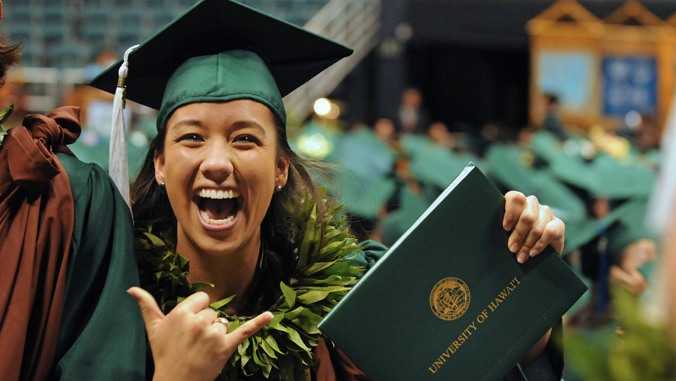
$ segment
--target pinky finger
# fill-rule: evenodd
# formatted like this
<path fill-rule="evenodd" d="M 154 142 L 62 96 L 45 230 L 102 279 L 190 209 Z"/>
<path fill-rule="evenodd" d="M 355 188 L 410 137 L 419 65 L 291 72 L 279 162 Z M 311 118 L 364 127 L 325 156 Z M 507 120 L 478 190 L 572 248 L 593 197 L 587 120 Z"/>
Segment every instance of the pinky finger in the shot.
<path fill-rule="evenodd" d="M 563 251 L 564 246 L 565 224 L 560 219 L 556 218 L 547 223 L 539 240 L 535 244 L 531 250 L 530 255 L 531 257 L 540 253 L 547 245 L 551 245 L 554 250 L 560 255 Z"/>
<path fill-rule="evenodd" d="M 228 345 L 231 345 L 235 348 L 245 341 L 247 339 L 252 336 L 262 328 L 268 324 L 273 320 L 274 316 L 271 312 L 264 312 L 248 322 L 242 325 L 237 328 L 232 332 L 227 335 L 228 341 Z"/>

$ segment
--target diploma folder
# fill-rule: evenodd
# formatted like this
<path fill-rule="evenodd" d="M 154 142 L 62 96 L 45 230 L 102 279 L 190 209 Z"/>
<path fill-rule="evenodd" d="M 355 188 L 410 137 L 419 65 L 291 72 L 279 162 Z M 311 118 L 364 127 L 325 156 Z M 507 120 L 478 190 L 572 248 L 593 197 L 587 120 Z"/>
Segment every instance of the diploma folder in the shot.
<path fill-rule="evenodd" d="M 550 247 L 521 265 L 507 247 L 509 233 L 501 227 L 506 205 L 504 197 L 471 162 L 417 221 L 319 324 L 319 329 L 374 381 L 415 380 L 501 380 L 581 296 L 588 289 L 555 252 Z"/>

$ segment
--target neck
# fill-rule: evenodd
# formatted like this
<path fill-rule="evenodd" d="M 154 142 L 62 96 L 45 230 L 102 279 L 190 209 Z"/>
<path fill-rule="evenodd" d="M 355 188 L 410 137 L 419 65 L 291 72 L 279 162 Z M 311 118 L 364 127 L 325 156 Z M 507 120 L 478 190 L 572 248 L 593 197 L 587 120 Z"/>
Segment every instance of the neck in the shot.
<path fill-rule="evenodd" d="M 236 294 L 225 313 L 234 314 L 246 307 L 246 297 L 245 292 L 253 281 L 259 257 L 260 247 L 260 232 L 240 249 L 235 252 L 217 255 L 202 251 L 188 239 L 179 232 L 177 242 L 177 252 L 187 258 L 190 262 L 189 272 L 187 277 L 190 282 L 205 282 L 213 284 L 213 287 L 206 287 L 202 291 L 208 294 L 211 303 L 213 303 Z"/>

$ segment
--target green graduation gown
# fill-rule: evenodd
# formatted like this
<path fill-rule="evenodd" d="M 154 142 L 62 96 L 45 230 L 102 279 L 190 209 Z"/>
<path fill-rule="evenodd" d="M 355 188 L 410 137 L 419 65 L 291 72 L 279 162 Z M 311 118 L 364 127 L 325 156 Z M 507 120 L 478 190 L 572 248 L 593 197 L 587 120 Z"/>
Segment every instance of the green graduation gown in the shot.
<path fill-rule="evenodd" d="M 145 376 L 145 330 L 140 310 L 135 300 L 126 293 L 126 289 L 139 284 L 135 255 L 133 225 L 129 209 L 106 172 L 95 164 L 86 164 L 71 156 L 59 153 L 58 157 L 68 174 L 74 199 L 75 219 L 70 253 L 68 264 L 63 307 L 52 378 L 63 380 L 143 380 Z"/>

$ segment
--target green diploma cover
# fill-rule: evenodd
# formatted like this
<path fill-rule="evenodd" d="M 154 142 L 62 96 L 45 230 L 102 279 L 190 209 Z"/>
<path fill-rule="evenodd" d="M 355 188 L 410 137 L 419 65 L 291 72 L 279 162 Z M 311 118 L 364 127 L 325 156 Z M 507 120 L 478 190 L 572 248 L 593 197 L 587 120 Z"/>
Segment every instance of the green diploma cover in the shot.
<path fill-rule="evenodd" d="M 508 233 L 502 227 L 505 203 L 504 197 L 471 162 L 453 182 L 405 234 L 324 319 L 318 327 L 331 340 L 374 381 L 405 380 L 501 380 L 561 317 L 585 291 L 586 287 L 556 253 L 550 247 L 521 265 L 507 247 Z"/>

